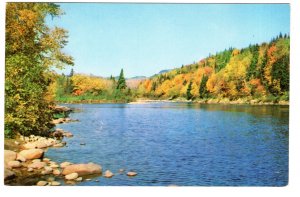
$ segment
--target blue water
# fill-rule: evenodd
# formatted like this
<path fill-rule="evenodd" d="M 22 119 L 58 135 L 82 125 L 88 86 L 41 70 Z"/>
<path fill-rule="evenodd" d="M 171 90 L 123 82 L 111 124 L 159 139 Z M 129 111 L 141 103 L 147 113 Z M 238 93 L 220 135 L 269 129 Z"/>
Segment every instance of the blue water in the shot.
<path fill-rule="evenodd" d="M 46 156 L 58 162 L 69 161 L 76 163 L 94 162 L 100 164 L 104 171 L 108 169 L 116 175 L 112 178 L 95 177 L 90 181 L 82 182 L 76 185 L 123 186 L 166 186 L 170 185 L 189 186 L 284 186 L 288 184 L 288 118 L 289 110 L 287 106 L 258 106 L 236 105 L 193 104 L 185 103 L 151 103 L 147 104 L 76 104 L 67 106 L 80 110 L 70 115 L 71 118 L 81 120 L 77 122 L 59 125 L 57 127 L 70 131 L 74 134 L 73 138 L 66 139 L 68 146 L 63 148 L 53 148 L 48 150 Z M 139 173 L 136 177 L 131 177 L 118 173 L 118 169 L 133 170 Z M 79 145 L 86 142 L 85 146 Z M 100 182 L 95 182 L 96 178 Z"/>

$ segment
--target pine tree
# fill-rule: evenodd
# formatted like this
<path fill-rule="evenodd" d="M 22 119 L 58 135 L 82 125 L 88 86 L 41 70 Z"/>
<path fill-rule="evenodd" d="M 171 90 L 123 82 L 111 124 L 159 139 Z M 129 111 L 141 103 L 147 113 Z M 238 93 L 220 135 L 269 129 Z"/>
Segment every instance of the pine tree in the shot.
<path fill-rule="evenodd" d="M 117 89 L 120 90 L 126 89 L 127 85 L 126 87 L 126 81 L 124 76 L 123 69 L 121 69 L 121 70 L 118 81 L 117 85 Z"/>
<path fill-rule="evenodd" d="M 206 86 L 206 84 L 208 80 L 208 76 L 203 75 L 202 78 L 201 83 L 199 88 L 199 92 L 200 98 L 204 98 L 207 97 L 207 93 L 208 93 Z"/>
<path fill-rule="evenodd" d="M 71 77 L 75 74 L 74 73 L 73 67 L 70 72 L 69 77 Z"/>
<path fill-rule="evenodd" d="M 187 96 L 187 100 L 190 100 L 192 97 L 191 91 L 192 89 L 192 82 L 190 82 L 188 86 L 186 96 Z"/>

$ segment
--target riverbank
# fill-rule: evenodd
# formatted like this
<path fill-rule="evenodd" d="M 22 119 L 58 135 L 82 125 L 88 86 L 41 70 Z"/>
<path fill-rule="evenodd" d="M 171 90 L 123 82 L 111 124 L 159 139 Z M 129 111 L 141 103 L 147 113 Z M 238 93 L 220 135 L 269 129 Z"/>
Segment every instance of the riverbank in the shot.
<path fill-rule="evenodd" d="M 139 99 L 136 99 L 138 100 L 128 103 L 131 104 L 141 104 L 157 102 L 172 102 L 176 103 L 177 102 L 194 103 L 213 104 L 232 104 L 232 105 L 236 104 L 241 105 L 241 104 L 250 105 L 289 105 L 289 101 L 288 101 L 268 102 L 256 99 L 251 99 L 253 100 L 247 99 L 239 99 L 235 100 L 223 99 L 206 99 L 188 100 L 184 99 L 186 98 L 168 99 L 152 99 L 143 98 Z"/>
<path fill-rule="evenodd" d="M 58 128 L 57 129 L 58 124 L 73 122 L 70 118 L 63 117 L 51 121 L 56 125 L 56 129 L 52 131 L 49 137 L 33 136 L 35 135 L 25 136 L 19 135 L 12 139 L 4 139 L 4 181 L 5 185 L 24 186 L 28 186 L 32 185 L 43 186 L 76 185 L 83 181 L 92 181 L 99 182 L 98 178 L 101 176 L 108 178 L 112 178 L 114 175 L 111 171 L 107 170 L 103 173 L 102 166 L 98 164 L 89 162 L 90 163 L 80 163 L 76 164 L 69 161 L 59 162 L 54 161 L 50 158 L 45 157 L 49 149 L 55 149 L 67 146 L 67 138 L 71 138 L 74 136 L 71 132 Z M 66 113 L 72 111 L 68 108 L 64 107 L 55 107 L 60 112 Z M 127 172 L 127 176 L 136 176 L 137 172 Z M 118 173 L 125 173 L 123 169 Z"/>
<path fill-rule="evenodd" d="M 152 99 L 146 98 L 137 98 L 130 100 L 95 100 L 91 99 L 87 100 L 73 100 L 61 102 L 59 103 L 68 104 L 112 104 L 114 103 L 119 104 L 123 103 L 134 104 L 141 104 L 157 102 L 180 102 L 193 103 L 214 104 L 236 104 L 257 105 L 289 105 L 289 101 L 281 100 L 275 101 L 271 101 L 265 98 L 257 99 L 246 98 L 242 98 L 235 100 L 231 100 L 227 98 L 216 98 L 202 99 L 188 100 L 184 98 L 178 97 L 180 98 L 172 99 L 160 99 L 150 98 Z"/>

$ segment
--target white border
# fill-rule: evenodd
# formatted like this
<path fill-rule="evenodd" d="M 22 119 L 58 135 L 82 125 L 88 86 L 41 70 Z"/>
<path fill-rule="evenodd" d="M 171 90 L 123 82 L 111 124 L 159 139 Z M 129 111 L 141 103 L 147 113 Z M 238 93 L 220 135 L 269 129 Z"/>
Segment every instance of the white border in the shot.
<path fill-rule="evenodd" d="M 300 5 L 299 0 L 254 0 L 250 1 L 224 0 L 205 1 L 201 0 L 194 1 L 172 0 L 164 0 L 165 3 L 291 3 L 291 67 L 290 74 L 291 78 L 290 105 L 290 127 L 289 138 L 290 148 L 289 161 L 290 165 L 289 170 L 289 184 L 285 187 L 171 187 L 97 187 L 93 186 L 77 187 L 15 187 L 3 185 L 3 178 L 0 178 L 0 195 L 3 196 L 15 195 L 24 196 L 30 195 L 31 197 L 38 196 L 58 196 L 62 195 L 67 196 L 80 196 L 85 195 L 94 196 L 98 195 L 102 196 L 106 195 L 113 196 L 152 196 L 202 196 L 213 195 L 239 197 L 260 195 L 271 196 L 297 196 L 300 191 L 300 172 L 299 174 L 300 162 L 299 146 L 300 134 L 300 117 L 298 116 L 300 111 L 299 83 L 300 67 L 299 57 L 300 49 L 299 34 L 300 36 L 299 19 Z M 4 127 L 4 96 L 4 60 L 5 48 L 4 44 L 5 26 L 5 1 L 0 1 L 0 15 L 1 39 L 0 60 L 1 64 L 0 79 L 0 100 L 1 104 L 0 115 L 1 119 L 0 126 L 1 129 L 0 136 L 3 139 Z M 119 0 L 115 1 L 109 0 L 105 2 L 138 2 L 131 0 Z M 144 3 L 161 3 L 161 0 L 145 0 Z M 83 2 L 79 0 L 62 0 L 57 2 Z M 3 160 L 1 159 L 0 169 L 3 169 Z M 3 148 L 0 148 L 0 155 L 3 155 Z M 3 170 L 0 170 L 0 177 L 3 177 Z M 89 2 L 102 2 L 95 0 L 89 0 Z M 4 147 L 3 141 L 1 140 L 1 147 Z M 49 2 L 46 0 L 40 0 L 40 2 Z M 18 2 L 13 0 L 9 2 Z"/>

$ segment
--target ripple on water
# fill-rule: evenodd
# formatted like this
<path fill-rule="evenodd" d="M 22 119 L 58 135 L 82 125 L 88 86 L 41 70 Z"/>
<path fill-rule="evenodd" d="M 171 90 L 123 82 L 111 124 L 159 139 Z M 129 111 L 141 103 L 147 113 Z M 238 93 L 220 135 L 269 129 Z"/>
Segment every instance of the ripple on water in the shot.
<path fill-rule="evenodd" d="M 288 111 L 280 106 L 234 106 L 175 103 L 157 103 L 148 105 L 106 104 L 94 104 L 71 105 L 69 106 L 82 108 L 80 112 L 71 114 L 71 118 L 77 119 L 81 121 L 58 125 L 63 129 L 71 131 L 75 137 L 67 139 L 68 147 L 59 149 L 49 149 L 46 155 L 59 162 L 70 161 L 75 163 L 86 162 L 93 162 L 101 164 L 104 170 L 108 169 L 116 175 L 110 179 L 99 178 L 100 182 L 90 181 L 85 181 L 78 184 L 81 185 L 201 185 L 205 186 L 214 185 L 282 186 L 287 184 L 288 176 Z M 121 169 L 138 171 L 138 176 L 130 177 L 116 172 Z M 87 145 L 81 146 L 82 141 Z"/>

